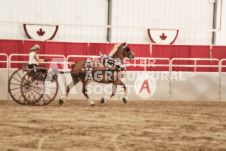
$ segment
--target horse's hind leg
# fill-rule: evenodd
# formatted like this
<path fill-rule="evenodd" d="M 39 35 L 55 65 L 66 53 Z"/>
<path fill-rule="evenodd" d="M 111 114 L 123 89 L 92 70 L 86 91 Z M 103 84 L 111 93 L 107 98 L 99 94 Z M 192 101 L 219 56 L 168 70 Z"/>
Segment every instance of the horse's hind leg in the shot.
<path fill-rule="evenodd" d="M 123 86 L 124 90 L 124 94 L 123 101 L 126 105 L 128 98 L 125 84 Z"/>
<path fill-rule="evenodd" d="M 66 94 L 61 96 L 59 102 L 60 106 L 61 105 L 66 101 L 68 94 L 70 90 L 69 86 L 67 86 L 66 93 Z M 72 83 L 71 82 L 71 84 L 72 84 Z"/>
<path fill-rule="evenodd" d="M 87 82 L 83 82 L 83 90 L 82 91 L 85 97 L 87 98 L 90 105 L 91 106 L 95 106 L 95 104 L 89 97 L 87 93 L 86 85 L 87 87 L 88 83 Z"/>
<path fill-rule="evenodd" d="M 77 77 L 73 77 L 73 82 L 72 82 L 68 85 L 66 90 L 66 94 L 61 96 L 59 102 L 60 106 L 61 105 L 65 102 L 67 98 L 71 88 L 79 82 L 78 78 Z"/>
<path fill-rule="evenodd" d="M 100 102 L 101 104 L 105 103 L 109 100 L 115 95 L 117 88 L 117 84 L 113 84 L 112 87 L 112 92 L 111 96 L 109 96 L 106 94 L 104 98 L 102 98 Z"/>

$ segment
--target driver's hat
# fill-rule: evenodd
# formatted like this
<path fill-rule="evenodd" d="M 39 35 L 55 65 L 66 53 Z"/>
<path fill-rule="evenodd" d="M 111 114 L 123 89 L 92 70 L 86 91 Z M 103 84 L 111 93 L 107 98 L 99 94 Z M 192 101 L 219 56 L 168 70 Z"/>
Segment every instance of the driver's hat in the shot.
<path fill-rule="evenodd" d="M 34 46 L 30 48 L 30 51 L 40 50 L 40 46 L 37 44 L 34 45 Z"/>

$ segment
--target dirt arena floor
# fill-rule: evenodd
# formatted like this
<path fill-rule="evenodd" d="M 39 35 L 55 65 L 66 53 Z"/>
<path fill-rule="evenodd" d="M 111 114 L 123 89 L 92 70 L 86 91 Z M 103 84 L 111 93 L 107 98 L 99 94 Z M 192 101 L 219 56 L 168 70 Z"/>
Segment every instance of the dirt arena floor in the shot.
<path fill-rule="evenodd" d="M 218 102 L 156 102 L 130 101 L 126 105 L 118 101 L 112 101 L 100 106 L 90 107 L 86 101 L 68 101 L 63 106 L 59 106 L 57 100 L 46 107 L 23 106 L 19 105 L 12 101 L 0 101 L 0 151 L 35 151 L 39 150 L 46 151 L 78 151 L 82 150 L 97 151 L 101 150 L 104 151 L 108 150 L 117 151 L 134 150 L 138 151 L 149 150 L 199 150 L 217 150 L 226 151 L 226 103 Z"/>

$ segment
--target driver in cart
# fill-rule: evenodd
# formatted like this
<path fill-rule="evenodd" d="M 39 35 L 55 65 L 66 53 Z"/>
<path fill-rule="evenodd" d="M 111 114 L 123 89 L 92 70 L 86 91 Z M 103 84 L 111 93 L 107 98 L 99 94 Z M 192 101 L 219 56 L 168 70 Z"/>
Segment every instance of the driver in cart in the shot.
<path fill-rule="evenodd" d="M 28 68 L 31 68 L 38 67 L 38 63 L 39 62 L 43 62 L 48 60 L 45 59 L 39 59 L 39 58 L 36 54 L 39 49 L 40 51 L 40 46 L 37 44 L 34 45 L 34 46 L 30 48 L 29 59 Z M 45 67 L 43 66 L 39 66 L 40 67 Z"/>

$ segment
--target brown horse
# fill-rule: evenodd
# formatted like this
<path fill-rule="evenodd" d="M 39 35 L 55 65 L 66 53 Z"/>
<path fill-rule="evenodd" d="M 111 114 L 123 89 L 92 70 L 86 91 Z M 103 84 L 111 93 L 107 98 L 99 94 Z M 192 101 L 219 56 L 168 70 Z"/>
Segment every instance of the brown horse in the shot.
<path fill-rule="evenodd" d="M 84 60 L 76 62 L 72 65 L 71 74 L 73 80 L 73 84 L 75 85 L 80 81 L 82 82 L 83 86 L 82 91 L 85 97 L 87 98 L 90 105 L 92 106 L 96 105 L 94 103 L 89 97 L 87 93 L 87 85 L 91 82 L 89 81 L 93 81 L 101 83 L 112 83 L 112 93 L 110 97 L 106 97 L 101 99 L 101 103 L 105 102 L 115 95 L 117 87 L 117 85 L 121 85 L 124 89 L 124 93 L 123 102 L 126 103 L 128 99 L 125 84 L 120 80 L 120 76 L 121 68 L 114 66 L 111 67 L 110 70 L 107 68 L 103 62 L 93 61 L 87 60 Z M 127 57 L 127 58 L 132 59 L 134 58 L 134 54 L 131 51 L 127 44 L 124 42 L 125 43 L 120 43 L 116 45 L 110 53 L 109 56 L 113 58 L 114 59 L 118 59 L 123 65 L 123 59 Z M 67 86 L 66 95 L 61 96 L 59 103 L 61 105 L 65 102 L 67 97 L 70 90 L 69 86 Z M 99 72 L 98 75 L 102 77 L 103 78 L 97 78 L 96 75 L 97 77 L 97 72 Z"/>

